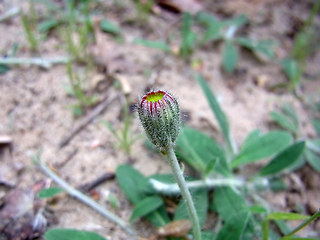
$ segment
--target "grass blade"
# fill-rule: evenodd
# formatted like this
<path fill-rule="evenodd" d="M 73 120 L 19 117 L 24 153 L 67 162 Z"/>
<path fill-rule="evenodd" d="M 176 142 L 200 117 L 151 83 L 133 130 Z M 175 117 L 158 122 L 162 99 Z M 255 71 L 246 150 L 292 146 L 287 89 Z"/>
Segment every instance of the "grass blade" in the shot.
<path fill-rule="evenodd" d="M 226 141 L 232 151 L 235 152 L 234 146 L 232 145 L 231 136 L 230 138 L 229 124 L 227 118 L 225 114 L 222 110 L 215 96 L 211 90 L 210 89 L 204 78 L 199 74 L 197 74 L 196 77 L 203 91 L 212 110 L 218 122 L 223 134 Z"/>

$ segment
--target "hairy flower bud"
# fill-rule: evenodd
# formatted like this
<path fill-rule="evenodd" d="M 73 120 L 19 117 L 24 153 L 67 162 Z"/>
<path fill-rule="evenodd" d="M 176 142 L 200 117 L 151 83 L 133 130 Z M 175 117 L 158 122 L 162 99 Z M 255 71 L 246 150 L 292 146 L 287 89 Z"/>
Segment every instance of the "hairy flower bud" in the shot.
<path fill-rule="evenodd" d="M 174 143 L 179 133 L 180 129 L 180 119 L 179 106 L 177 101 L 172 95 L 165 91 L 159 90 L 149 92 L 142 97 L 139 103 L 138 108 L 139 117 L 141 122 L 150 141 L 157 147 L 161 150 L 167 148 L 170 144 Z"/>

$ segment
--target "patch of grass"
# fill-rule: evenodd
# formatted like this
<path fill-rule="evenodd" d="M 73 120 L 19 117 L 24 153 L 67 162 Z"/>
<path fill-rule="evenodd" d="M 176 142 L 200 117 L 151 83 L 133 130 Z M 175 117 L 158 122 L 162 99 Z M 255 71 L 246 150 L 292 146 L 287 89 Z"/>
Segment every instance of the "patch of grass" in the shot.
<path fill-rule="evenodd" d="M 87 108 L 92 106 L 97 102 L 98 98 L 97 96 L 87 96 L 87 95 L 84 90 L 83 81 L 84 83 L 85 79 L 80 78 L 79 74 L 73 69 L 71 61 L 70 63 L 69 61 L 66 65 L 67 74 L 69 79 L 70 87 L 71 88 L 66 88 L 67 93 L 76 98 L 78 102 L 72 106 L 73 114 L 76 117 L 83 115 L 85 111 Z"/>

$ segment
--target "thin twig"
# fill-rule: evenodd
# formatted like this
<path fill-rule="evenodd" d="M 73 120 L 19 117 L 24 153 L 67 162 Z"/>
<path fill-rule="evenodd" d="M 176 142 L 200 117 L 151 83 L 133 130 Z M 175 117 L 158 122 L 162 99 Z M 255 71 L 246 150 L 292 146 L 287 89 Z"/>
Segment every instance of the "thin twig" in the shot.
<path fill-rule="evenodd" d="M 88 192 L 90 191 L 99 185 L 108 180 L 111 180 L 115 178 L 115 173 L 111 172 L 108 172 L 104 173 L 100 176 L 94 180 L 90 182 L 83 184 L 79 187 L 77 188 L 81 191 L 84 192 Z"/>
<path fill-rule="evenodd" d="M 108 97 L 94 108 L 88 115 L 84 117 L 74 129 L 65 137 L 61 140 L 59 144 L 59 148 L 62 148 L 66 146 L 72 139 L 75 135 L 76 135 L 83 129 L 95 118 L 103 112 L 112 102 L 116 100 L 117 97 L 116 97 L 114 93 L 113 95 Z"/>
<path fill-rule="evenodd" d="M 135 239 L 137 239 L 137 234 L 133 228 L 131 226 L 116 215 L 111 212 L 110 212 L 105 208 L 92 199 L 71 186 L 48 168 L 45 164 L 38 159 L 34 159 L 34 161 L 41 170 L 48 176 L 58 185 L 62 188 L 71 196 L 77 199 L 90 207 L 111 221 L 118 225 Z"/>
<path fill-rule="evenodd" d="M 53 66 L 51 65 L 58 64 L 65 64 L 70 61 L 70 58 L 66 57 L 45 58 L 21 58 L 10 57 L 6 58 L 0 58 L 0 64 L 17 65 L 24 65 L 26 64 L 37 65 L 44 68 L 49 68 Z"/>

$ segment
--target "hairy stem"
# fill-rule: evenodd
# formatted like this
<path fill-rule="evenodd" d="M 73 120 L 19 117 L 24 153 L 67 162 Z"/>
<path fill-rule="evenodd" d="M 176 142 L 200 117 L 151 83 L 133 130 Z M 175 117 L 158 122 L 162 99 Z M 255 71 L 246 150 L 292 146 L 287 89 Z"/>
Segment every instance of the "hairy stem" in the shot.
<path fill-rule="evenodd" d="M 166 154 L 168 158 L 170 164 L 176 181 L 177 182 L 181 192 L 181 194 L 186 204 L 189 216 L 191 220 L 193 229 L 194 239 L 195 240 L 201 240 L 201 233 L 199 221 L 193 201 L 191 195 L 187 186 L 181 170 L 175 154 L 173 148 L 172 144 L 170 144 L 168 148 L 166 150 Z"/>

